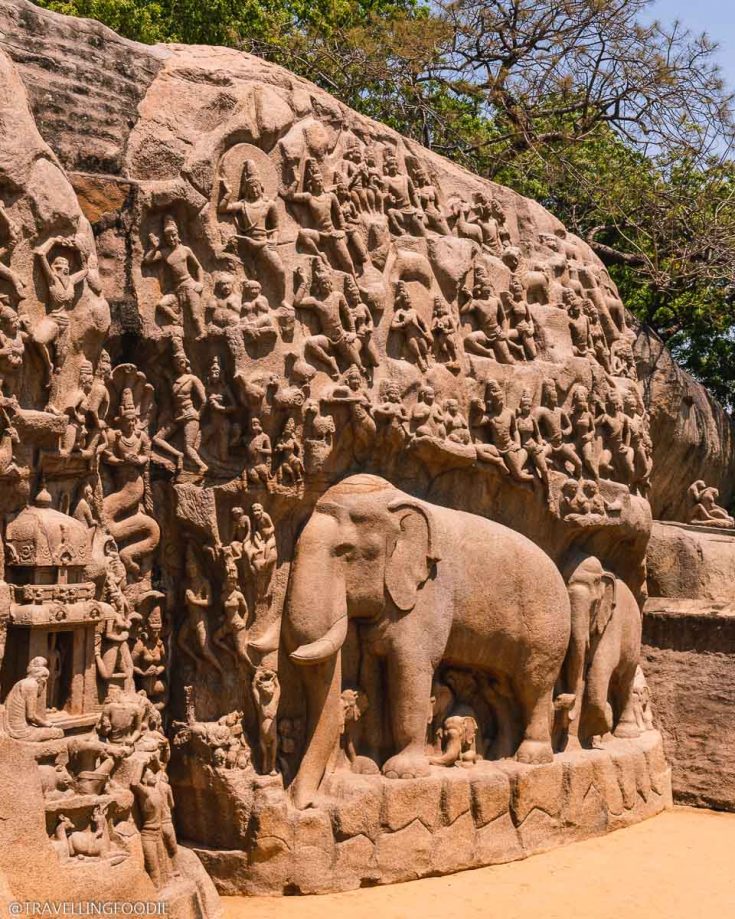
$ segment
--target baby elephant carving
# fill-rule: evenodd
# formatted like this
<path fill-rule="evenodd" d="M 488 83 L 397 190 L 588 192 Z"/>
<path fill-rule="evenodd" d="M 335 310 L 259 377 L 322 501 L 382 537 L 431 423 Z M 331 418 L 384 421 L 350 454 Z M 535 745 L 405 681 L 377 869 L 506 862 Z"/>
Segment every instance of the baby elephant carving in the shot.
<path fill-rule="evenodd" d="M 430 757 L 430 762 L 435 765 L 470 767 L 482 758 L 477 751 L 477 744 L 478 726 L 474 716 L 467 714 L 454 714 L 445 719 L 442 732 L 442 754 Z"/>

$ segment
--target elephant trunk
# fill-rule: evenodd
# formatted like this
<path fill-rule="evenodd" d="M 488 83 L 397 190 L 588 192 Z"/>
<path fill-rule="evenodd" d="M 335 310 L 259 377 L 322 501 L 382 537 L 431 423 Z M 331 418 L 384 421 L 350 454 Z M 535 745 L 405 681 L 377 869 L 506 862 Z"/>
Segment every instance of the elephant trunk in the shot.
<path fill-rule="evenodd" d="M 312 803 L 323 777 L 337 754 L 341 729 L 341 649 L 348 632 L 347 603 L 344 578 L 329 550 L 334 520 L 318 518 L 308 524 L 301 538 L 292 570 L 285 619 L 291 660 L 301 669 L 307 708 L 307 722 L 304 755 L 291 787 L 291 796 L 296 807 L 305 808 Z"/>
<path fill-rule="evenodd" d="M 459 760 L 461 752 L 461 739 L 458 733 L 451 733 L 446 743 L 446 747 L 443 754 L 430 757 L 430 762 L 435 765 L 452 766 Z"/>
<path fill-rule="evenodd" d="M 341 656 L 337 654 L 330 659 L 309 669 L 305 683 L 308 716 L 306 746 L 304 755 L 291 787 L 291 795 L 295 806 L 300 809 L 308 807 L 313 801 L 330 761 L 337 752 L 340 735 Z"/>

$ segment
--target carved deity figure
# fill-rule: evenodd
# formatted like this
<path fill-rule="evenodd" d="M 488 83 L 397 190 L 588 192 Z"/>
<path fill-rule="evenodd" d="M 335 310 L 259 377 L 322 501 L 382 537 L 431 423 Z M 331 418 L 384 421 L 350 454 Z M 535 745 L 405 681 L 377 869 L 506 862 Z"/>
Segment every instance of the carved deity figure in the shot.
<path fill-rule="evenodd" d="M 591 346 L 597 360 L 600 364 L 607 372 L 611 372 L 611 357 L 606 335 L 600 320 L 600 314 L 594 302 L 587 297 L 583 302 L 583 309 L 588 321 L 589 327 Z"/>
<path fill-rule="evenodd" d="M 690 508 L 688 518 L 688 522 L 696 525 L 729 529 L 735 528 L 735 518 L 728 514 L 726 510 L 717 504 L 719 496 L 719 490 L 713 486 L 709 486 L 702 480 L 697 480 L 689 486 L 688 493 L 690 501 Z"/>
<path fill-rule="evenodd" d="M 277 723 L 277 711 L 280 698 L 280 686 L 277 673 L 273 670 L 265 667 L 257 667 L 252 682 L 253 697 L 258 718 L 261 774 L 277 775 L 277 754 L 278 746 Z"/>
<path fill-rule="evenodd" d="M 142 697 L 134 693 L 127 693 L 118 685 L 113 684 L 108 687 L 96 727 L 97 734 L 109 744 L 122 746 L 131 750 L 140 739 L 142 735 L 145 710 Z"/>
<path fill-rule="evenodd" d="M 228 635 L 231 639 L 235 657 L 242 668 L 250 670 L 252 666 L 248 653 L 248 633 L 247 629 L 249 613 L 246 599 L 240 587 L 240 579 L 235 552 L 230 546 L 223 549 L 225 564 L 225 581 L 222 592 L 223 622 L 213 635 L 213 644 L 232 654 L 233 652 L 225 640 Z"/>
<path fill-rule="evenodd" d="M 397 158 L 395 152 L 387 148 L 384 155 L 384 183 L 386 191 L 384 202 L 390 229 L 394 234 L 399 236 L 405 234 L 416 236 L 424 236 L 426 232 L 420 200 L 412 179 L 408 174 L 400 172 Z"/>
<path fill-rule="evenodd" d="M 256 272 L 269 280 L 280 308 L 290 309 L 287 299 L 286 270 L 278 251 L 278 243 L 280 219 L 276 200 L 266 196 L 255 162 L 247 159 L 243 165 L 238 198 L 224 180 L 222 184 L 222 195 L 218 208 L 219 213 L 234 216 L 237 234 L 234 238 L 237 245 L 242 246 L 242 252 L 253 262 Z"/>
<path fill-rule="evenodd" d="M 137 579 L 145 566 L 150 565 L 150 556 L 160 540 L 159 524 L 144 510 L 149 497 L 147 475 L 151 451 L 151 441 L 143 426 L 139 425 L 140 413 L 131 388 L 126 386 L 121 393 L 117 416 L 105 432 L 105 440 L 101 455 L 102 460 L 112 471 L 113 487 L 102 502 L 105 525 L 120 547 L 120 556 L 131 577 Z"/>
<path fill-rule="evenodd" d="M 478 459 L 496 466 L 509 473 L 514 480 L 520 482 L 533 482 L 533 475 L 525 471 L 526 452 L 521 446 L 515 411 L 506 405 L 504 392 L 496 381 L 491 380 L 486 384 L 485 401 L 473 400 L 472 405 L 477 416 L 474 426 L 486 429 L 490 437 L 490 443 L 477 443 L 476 447 Z"/>
<path fill-rule="evenodd" d="M 298 184 L 283 194 L 287 201 L 303 206 L 306 210 L 311 226 L 299 230 L 299 241 L 306 251 L 320 260 L 326 256 L 331 259 L 334 267 L 349 274 L 354 274 L 354 265 L 347 246 L 343 215 L 337 196 L 331 191 L 326 190 L 321 169 L 315 159 L 307 158 L 304 168 L 303 191 L 297 191 Z"/>
<path fill-rule="evenodd" d="M 96 375 L 91 362 L 84 360 L 79 367 L 79 387 L 71 396 L 66 411 L 69 421 L 62 443 L 61 452 L 65 454 L 76 453 L 91 459 L 96 456 L 98 446 L 102 440 L 106 424 L 105 418 L 109 407 L 109 396 L 106 383 L 110 370 L 109 357 L 105 351 L 100 358 L 101 368 Z"/>
<path fill-rule="evenodd" d="M 346 298 L 335 289 L 331 270 L 318 257 L 312 261 L 312 276 L 311 295 L 306 295 L 307 281 L 305 272 L 300 267 L 296 271 L 297 286 L 294 298 L 294 306 L 308 311 L 314 315 L 318 323 L 320 332 L 307 338 L 304 347 L 304 353 L 310 359 L 328 367 L 333 378 L 337 379 L 341 373 L 336 357 L 340 358 L 349 366 L 353 364 L 362 369 L 360 346 L 356 333 L 348 330 L 343 324 L 342 318 L 348 309 Z"/>
<path fill-rule="evenodd" d="M 583 301 L 572 289 L 564 289 L 563 302 L 565 303 L 569 319 L 569 330 L 572 343 L 572 351 L 575 356 L 582 357 L 587 357 L 593 350 L 589 318 L 583 311 Z"/>
<path fill-rule="evenodd" d="M 409 415 L 401 397 L 400 386 L 394 381 L 385 381 L 381 386 L 380 392 L 382 399 L 373 408 L 373 414 L 377 427 L 377 452 L 389 463 L 399 455 L 407 443 L 409 438 L 408 429 Z"/>
<path fill-rule="evenodd" d="M 400 333 L 405 349 L 414 360 L 422 372 L 427 372 L 429 351 L 433 343 L 432 333 L 424 320 L 413 307 L 408 289 L 403 281 L 399 281 L 396 293 L 393 318 L 390 326 L 391 330 Z"/>
<path fill-rule="evenodd" d="M 239 326 L 242 307 L 242 301 L 236 290 L 236 282 L 234 276 L 227 272 L 220 272 L 214 276 L 214 295 L 207 303 L 205 313 L 208 323 L 218 329 L 224 329 Z"/>
<path fill-rule="evenodd" d="M 358 460 L 364 459 L 372 447 L 376 432 L 376 424 L 374 420 L 371 400 L 364 387 L 364 381 L 358 368 L 354 366 L 347 370 L 344 376 L 344 383 L 334 387 L 330 396 L 323 401 L 331 405 L 342 405 L 348 410 L 350 430 L 352 435 L 352 447 Z"/>
<path fill-rule="evenodd" d="M 362 272 L 366 264 L 370 259 L 365 239 L 365 233 L 359 210 L 344 175 L 338 172 L 335 176 L 335 183 L 333 191 L 340 205 L 342 216 L 343 225 L 349 245 L 349 250 L 356 267 Z"/>
<path fill-rule="evenodd" d="M 177 351 L 174 356 L 174 367 L 176 374 L 172 387 L 173 419 L 159 429 L 153 439 L 154 445 L 175 458 L 178 472 L 183 472 L 186 459 L 194 467 L 199 475 L 203 475 L 209 470 L 198 453 L 200 438 L 200 419 L 202 410 L 207 400 L 206 392 L 203 384 L 192 372 L 188 359 L 182 351 Z M 181 433 L 182 449 L 177 448 L 169 442 L 169 437 Z"/>
<path fill-rule="evenodd" d="M 506 317 L 500 298 L 494 296 L 491 284 L 486 274 L 477 267 L 475 271 L 475 285 L 471 292 L 468 287 L 462 288 L 460 303 L 460 316 L 472 315 L 478 327 L 476 331 L 469 332 L 464 339 L 464 347 L 466 352 L 494 359 L 500 363 L 511 364 L 515 362 L 508 337 Z"/>
<path fill-rule="evenodd" d="M 120 558 L 114 540 L 109 536 L 105 543 L 106 566 L 103 590 L 103 597 L 112 607 L 114 612 L 111 618 L 106 619 L 103 633 L 96 636 L 95 657 L 99 677 L 108 687 L 114 681 L 120 684 L 126 692 L 134 690 L 134 669 L 129 642 L 134 624 L 142 619 L 141 615 L 132 609 L 124 594 L 127 578 L 126 568 Z"/>
<path fill-rule="evenodd" d="M 143 256 L 142 263 L 146 265 L 162 265 L 168 274 L 170 286 L 185 319 L 190 325 L 197 340 L 205 339 L 206 333 L 201 296 L 203 289 L 203 281 L 204 273 L 201 265 L 191 249 L 181 242 L 178 225 L 170 215 L 164 220 L 163 235 L 163 244 L 155 234 L 150 234 L 148 238 L 149 245 Z"/>
<path fill-rule="evenodd" d="M 628 419 L 628 443 L 632 452 L 633 476 L 631 484 L 639 493 L 645 496 L 650 486 L 650 477 L 653 466 L 652 455 L 652 444 L 648 428 L 646 414 L 637 390 L 628 390 L 623 399 L 623 407 Z"/>
<path fill-rule="evenodd" d="M 46 658 L 36 657 L 28 664 L 26 676 L 12 687 L 5 701 L 4 728 L 9 737 L 27 742 L 40 742 L 60 738 L 64 733 L 61 728 L 53 726 L 46 716 L 45 699 L 49 672 Z"/>
<path fill-rule="evenodd" d="M 553 380 L 545 380 L 543 384 L 541 405 L 535 409 L 534 414 L 542 434 L 548 445 L 547 455 L 560 470 L 564 471 L 567 464 L 571 466 L 575 476 L 581 475 L 582 463 L 573 444 L 567 440 L 573 433 L 572 425 L 566 412 L 559 407 L 556 385 Z"/>

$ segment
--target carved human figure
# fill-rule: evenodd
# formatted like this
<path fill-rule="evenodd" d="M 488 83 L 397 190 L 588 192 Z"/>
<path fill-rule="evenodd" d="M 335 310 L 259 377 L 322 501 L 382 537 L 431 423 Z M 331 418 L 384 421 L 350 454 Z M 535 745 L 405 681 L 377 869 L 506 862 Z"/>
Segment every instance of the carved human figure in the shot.
<path fill-rule="evenodd" d="M 252 682 L 252 689 L 258 720 L 261 760 L 260 765 L 262 774 L 277 775 L 277 768 L 278 736 L 277 731 L 277 713 L 280 696 L 280 686 L 277 673 L 273 670 L 265 667 L 257 667 Z"/>
<path fill-rule="evenodd" d="M 235 240 L 246 256 L 252 260 L 257 273 L 268 278 L 274 290 L 276 299 L 281 308 L 290 309 L 287 297 L 287 273 L 278 251 L 280 219 L 276 200 L 266 196 L 254 161 L 246 160 L 243 165 L 238 198 L 226 182 L 222 180 L 222 194 L 218 207 L 218 213 L 234 216 L 237 233 Z"/>
<path fill-rule="evenodd" d="M 424 223 L 427 229 L 442 235 L 449 235 L 451 231 L 442 211 L 442 205 L 437 187 L 432 181 L 426 168 L 421 162 L 417 162 L 413 169 L 413 180 L 417 199 L 423 214 Z"/>
<path fill-rule="evenodd" d="M 650 485 L 650 477 L 653 466 L 652 455 L 652 442 L 650 436 L 645 412 L 638 391 L 633 389 L 628 391 L 623 398 L 623 405 L 624 411 L 628 418 L 628 442 L 632 452 L 633 474 L 631 484 L 641 494 L 645 496 L 648 492 Z"/>
<path fill-rule="evenodd" d="M 369 169 L 360 145 L 354 137 L 348 137 L 343 154 L 344 162 L 345 183 L 349 191 L 353 202 L 359 212 L 375 211 L 375 201 L 373 191 L 371 187 Z"/>
<path fill-rule="evenodd" d="M 597 360 L 600 364 L 607 372 L 611 372 L 610 351 L 605 332 L 601 323 L 598 309 L 593 301 L 586 297 L 583 301 L 583 309 L 589 323 L 590 337 L 592 349 Z"/>
<path fill-rule="evenodd" d="M 256 279 L 246 280 L 243 286 L 242 313 L 241 326 L 242 332 L 246 342 L 256 344 L 262 340 L 273 339 L 277 334 L 267 299 L 263 296 L 261 285 Z"/>
<path fill-rule="evenodd" d="M 100 738 L 113 745 L 124 747 L 127 752 L 131 752 L 134 746 L 140 739 L 143 732 L 143 722 L 145 710 L 141 697 L 134 693 L 125 693 L 120 685 L 112 684 L 108 687 L 96 726 L 96 731 Z"/>
<path fill-rule="evenodd" d="M 206 337 L 202 299 L 204 273 L 201 265 L 192 250 L 181 242 L 178 224 L 169 216 L 164 219 L 163 230 L 163 244 L 155 234 L 149 234 L 147 247 L 142 259 L 143 265 L 161 265 L 167 273 L 172 293 L 176 298 L 185 320 L 189 323 L 196 339 L 200 340 Z"/>
<path fill-rule="evenodd" d="M 210 581 L 204 576 L 196 553 L 192 545 L 188 543 L 186 553 L 186 578 L 185 601 L 186 617 L 178 633 L 177 646 L 185 655 L 191 659 L 199 672 L 206 662 L 222 675 L 223 669 L 212 649 L 207 612 L 212 607 L 212 591 Z"/>
<path fill-rule="evenodd" d="M 248 653 L 248 634 L 247 630 L 249 613 L 246 599 L 240 587 L 240 579 L 235 554 L 229 546 L 224 549 L 225 579 L 222 592 L 223 621 L 221 626 L 216 630 L 212 638 L 213 644 L 233 654 L 225 639 L 230 636 L 235 656 L 239 664 L 246 672 L 253 668 Z"/>
<path fill-rule="evenodd" d="M 611 373 L 616 376 L 632 380 L 637 380 L 637 372 L 635 358 L 631 344 L 628 338 L 622 337 L 613 343 L 610 353 L 611 355 L 610 361 Z"/>
<path fill-rule="evenodd" d="M 174 356 L 174 368 L 176 375 L 172 385 L 173 419 L 158 430 L 153 439 L 154 445 L 175 458 L 178 473 L 183 472 L 187 459 L 200 476 L 209 471 L 198 452 L 201 437 L 200 430 L 201 411 L 208 400 L 204 386 L 197 376 L 193 374 L 187 357 L 181 350 L 177 350 Z M 182 448 L 178 449 L 168 439 L 177 434 L 181 435 Z"/>
<path fill-rule="evenodd" d="M 205 313 L 207 322 L 219 329 L 231 328 L 239 325 L 242 308 L 242 302 L 236 290 L 236 282 L 234 276 L 227 272 L 220 272 L 214 276 L 214 288 L 213 295 L 206 304 Z"/>
<path fill-rule="evenodd" d="M 548 445 L 547 455 L 561 471 L 565 471 L 566 463 L 571 466 L 575 476 L 580 476 L 582 468 L 582 463 L 573 444 L 567 440 L 573 433 L 572 425 L 566 412 L 561 409 L 558 404 L 558 396 L 555 381 L 546 379 L 542 387 L 541 405 L 535 409 L 534 414 L 539 426 L 541 433 Z"/>
<path fill-rule="evenodd" d="M 651 694 L 642 667 L 637 665 L 633 688 L 634 704 L 636 721 L 638 728 L 641 732 L 654 729 L 654 717 L 651 702 Z"/>
<path fill-rule="evenodd" d="M 722 507 L 717 504 L 719 496 L 719 490 L 713 486 L 709 486 L 702 480 L 697 480 L 689 486 L 688 493 L 690 501 L 690 508 L 688 518 L 688 522 L 696 525 L 729 529 L 735 528 L 735 519 Z"/>
<path fill-rule="evenodd" d="M 549 488 L 549 470 L 546 458 L 548 446 L 541 433 L 538 422 L 532 411 L 533 401 L 529 389 L 524 389 L 521 395 L 519 406 L 516 415 L 516 423 L 521 445 L 526 452 L 527 457 L 541 480 L 548 499 L 550 493 Z"/>
<path fill-rule="evenodd" d="M 460 316 L 473 315 L 478 326 L 477 330 L 469 332 L 464 338 L 465 352 L 496 359 L 499 363 L 510 364 L 515 362 L 508 337 L 506 317 L 500 298 L 494 296 L 491 284 L 486 274 L 480 271 L 478 266 L 475 271 L 475 284 L 473 289 L 463 288 L 460 294 Z"/>
<path fill-rule="evenodd" d="M 139 632 L 131 653 L 138 689 L 144 690 L 150 701 L 160 710 L 166 705 L 167 689 L 165 679 L 167 660 L 166 647 L 162 639 L 163 623 L 160 602 L 164 595 L 156 592 L 159 600 L 148 613 L 144 626 Z"/>
<path fill-rule="evenodd" d="M 349 333 L 354 334 L 359 348 L 363 368 L 369 380 L 372 380 L 373 374 L 380 361 L 380 357 L 373 338 L 374 326 L 372 315 L 368 306 L 363 300 L 357 283 L 353 277 L 347 276 L 344 283 L 344 302 L 342 306 L 342 323 Z"/>
<path fill-rule="evenodd" d="M 437 359 L 442 362 L 451 370 L 459 370 L 458 353 L 456 338 L 457 330 L 457 323 L 446 301 L 441 296 L 435 296 L 434 301 L 431 328 L 434 349 Z"/>
<path fill-rule="evenodd" d="M 49 673 L 46 658 L 36 657 L 29 662 L 25 677 L 13 685 L 5 700 L 4 721 L 5 732 L 13 739 L 28 742 L 41 742 L 63 737 L 64 733 L 62 729 L 53 725 L 46 716 L 46 690 Z"/>
<path fill-rule="evenodd" d="M 22 371 L 26 342 L 30 336 L 26 330 L 21 326 L 21 321 L 17 313 L 9 306 L 7 298 L 0 294 L 0 395 L 9 398 L 16 397 L 19 392 L 20 375 Z"/>
<path fill-rule="evenodd" d="M 572 394 L 572 412 L 570 418 L 573 434 L 584 468 L 595 480 L 599 480 L 599 465 L 596 444 L 596 419 L 589 406 L 589 394 L 586 388 L 580 384 L 575 387 Z"/>
<path fill-rule="evenodd" d="M 304 167 L 303 191 L 297 191 L 298 185 L 285 192 L 284 196 L 287 201 L 303 206 L 306 210 L 311 226 L 299 230 L 299 241 L 306 251 L 320 260 L 326 256 L 332 259 L 334 267 L 349 274 L 354 274 L 355 269 L 347 246 L 343 215 L 337 196 L 331 191 L 326 190 L 321 169 L 314 158 L 307 158 Z"/>
<path fill-rule="evenodd" d="M 474 426 L 488 430 L 490 443 L 478 442 L 476 446 L 478 459 L 500 468 L 509 473 L 514 480 L 520 482 L 533 482 L 533 475 L 523 469 L 527 456 L 521 444 L 515 412 L 506 405 L 505 394 L 497 381 L 491 380 L 486 384 L 484 403 L 476 398 L 471 404 L 477 416 Z"/>
<path fill-rule="evenodd" d="M 297 432 L 295 419 L 291 417 L 287 420 L 276 446 L 275 451 L 277 459 L 276 464 L 276 480 L 283 485 L 296 485 L 302 481 L 304 476 L 303 447 Z"/>
<path fill-rule="evenodd" d="M 350 429 L 352 436 L 352 448 L 357 459 L 363 460 L 373 445 L 376 432 L 376 425 L 373 415 L 373 408 L 371 400 L 364 387 L 364 381 L 358 368 L 354 366 L 347 370 L 344 376 L 344 384 L 335 386 L 330 396 L 324 401 L 332 405 L 343 405 L 348 411 Z"/>
<path fill-rule="evenodd" d="M 508 339 L 518 345 L 524 357 L 528 360 L 533 360 L 537 354 L 537 348 L 535 340 L 535 327 L 526 298 L 524 284 L 516 277 L 512 277 L 509 283 L 509 291 L 503 298 L 510 328 L 508 334 Z"/>
<path fill-rule="evenodd" d="M 255 578 L 257 599 L 261 605 L 269 605 L 271 597 L 271 589 L 273 576 L 277 562 L 277 548 L 275 527 L 271 517 L 260 503 L 253 503 L 251 510 L 253 523 L 251 540 L 252 548 L 251 562 Z"/>
<path fill-rule="evenodd" d="M 77 297 L 77 288 L 85 282 L 89 273 L 85 254 L 73 239 L 58 236 L 50 238 L 34 250 L 40 264 L 47 286 L 47 316 L 33 329 L 33 339 L 40 347 L 48 372 L 57 378 L 66 358 L 69 348 L 69 336 L 70 314 Z M 77 251 L 82 268 L 72 274 L 70 270 L 69 258 L 59 255 L 49 262 L 48 256 L 54 245 Z M 56 384 L 52 377 L 50 399 L 50 405 L 54 405 L 57 397 Z M 53 345 L 53 358 L 51 349 Z"/>
<path fill-rule="evenodd" d="M 164 836 L 164 823 L 167 831 L 171 823 L 170 812 L 172 801 L 170 790 L 161 783 L 153 769 L 145 765 L 139 780 L 131 782 L 131 789 L 134 793 L 140 816 L 140 824 L 139 829 L 146 871 L 157 889 L 162 888 L 175 873 L 172 857 L 169 853 L 171 845 Z"/>
<path fill-rule="evenodd" d="M 443 409 L 437 401 L 434 389 L 429 385 L 424 385 L 419 388 L 416 402 L 411 409 L 409 417 L 409 430 L 414 438 L 431 438 L 442 442 L 446 437 L 446 429 Z"/>
<path fill-rule="evenodd" d="M 376 422 L 377 444 L 377 449 L 387 463 L 396 458 L 404 448 L 409 438 L 408 429 L 409 415 L 401 397 L 400 386 L 394 381 L 384 381 L 380 389 L 382 399 L 373 408 L 373 416 Z"/>
<path fill-rule="evenodd" d="M 304 347 L 305 355 L 320 364 L 328 366 L 334 379 L 339 378 L 340 370 L 336 357 L 340 358 L 349 366 L 353 364 L 362 369 L 362 360 L 360 354 L 360 343 L 355 332 L 349 331 L 343 324 L 342 317 L 348 309 L 347 302 L 342 294 L 335 290 L 332 272 L 318 257 L 312 261 L 312 274 L 311 295 L 306 296 L 307 284 L 306 275 L 301 267 L 296 270 L 297 287 L 294 297 L 294 307 L 310 311 L 316 318 L 321 332 L 307 338 Z"/>
<path fill-rule="evenodd" d="M 77 391 L 71 394 L 66 410 L 69 420 L 60 451 L 64 454 L 78 453 L 90 459 L 95 456 L 99 444 L 103 436 L 103 431 L 106 426 L 104 416 L 100 418 L 99 411 L 101 407 L 105 413 L 110 400 L 105 386 L 106 405 L 93 405 L 93 391 L 95 380 L 93 365 L 85 359 L 79 367 L 79 381 Z"/>
<path fill-rule="evenodd" d="M 346 763 L 352 772 L 359 774 L 376 774 L 380 771 L 376 762 L 370 758 L 357 754 L 357 745 L 361 719 L 369 707 L 369 702 L 366 694 L 360 690 L 348 688 L 341 692 L 341 719 L 340 723 L 341 745 Z"/>
<path fill-rule="evenodd" d="M 233 394 L 224 378 L 219 358 L 215 355 L 210 364 L 206 382 L 206 417 L 207 421 L 203 437 L 203 444 L 214 459 L 221 463 L 226 463 L 231 457 L 231 449 L 242 438 L 239 424 L 232 419 L 237 415 L 239 410 Z"/>
<path fill-rule="evenodd" d="M 332 414 L 322 414 L 319 404 L 314 400 L 308 400 L 304 406 L 304 464 L 307 472 L 316 472 L 322 468 L 333 449 L 336 426 Z"/>
<path fill-rule="evenodd" d="M 106 686 L 111 685 L 113 681 L 118 682 L 125 691 L 132 691 L 134 687 L 134 669 L 129 642 L 134 624 L 142 619 L 141 615 L 131 607 L 123 592 L 128 580 L 126 570 L 113 539 L 109 536 L 104 545 L 106 564 L 103 597 L 113 609 L 113 615 L 105 620 L 103 632 L 96 633 L 95 656 L 98 675 Z"/>
<path fill-rule="evenodd" d="M 18 229 L 8 214 L 4 202 L 0 199 L 0 227 L 3 231 L 4 244 L 0 246 L 0 279 L 11 285 L 18 299 L 23 299 L 26 285 L 19 275 L 3 262 L 7 255 L 11 253 L 19 237 Z"/>
<path fill-rule="evenodd" d="M 426 232 L 421 204 L 412 179 L 408 174 L 400 172 L 397 158 L 395 152 L 390 149 L 386 149 L 384 155 L 384 177 L 385 193 L 384 204 L 388 218 L 389 227 L 394 234 L 399 236 L 405 234 L 416 236 L 424 236 Z"/>
<path fill-rule="evenodd" d="M 603 434 L 603 450 L 600 460 L 600 472 L 605 477 L 614 477 L 624 484 L 630 484 L 635 476 L 635 471 L 632 452 L 629 445 L 629 419 L 623 409 L 623 400 L 617 389 L 611 387 L 607 396 L 605 412 L 598 420 L 598 428 Z"/>
<path fill-rule="evenodd" d="M 335 185 L 333 190 L 340 204 L 344 229 L 349 243 L 349 250 L 356 268 L 361 272 L 370 259 L 365 239 L 365 233 L 359 210 L 345 178 L 339 171 L 335 176 Z"/>
<path fill-rule="evenodd" d="M 466 445 L 471 444 L 471 435 L 468 423 L 466 418 L 461 412 L 458 400 L 452 398 L 444 401 L 443 408 L 443 421 L 446 434 L 446 439 L 451 442 Z"/>
<path fill-rule="evenodd" d="M 412 305 L 409 290 L 403 281 L 399 281 L 395 297 L 394 314 L 390 328 L 401 335 L 405 349 L 414 360 L 422 372 L 426 372 L 428 365 L 429 352 L 433 342 L 432 334 L 427 324 Z"/>
<path fill-rule="evenodd" d="M 249 428 L 249 438 L 247 444 L 248 467 L 247 474 L 248 480 L 252 483 L 267 486 L 271 479 L 271 463 L 273 454 L 270 437 L 263 431 L 262 424 L 259 418 L 251 417 Z"/>
<path fill-rule="evenodd" d="M 564 289 L 563 301 L 566 307 L 569 319 L 569 328 L 572 344 L 572 351 L 575 356 L 582 357 L 587 357 L 593 350 L 589 319 L 583 311 L 583 301 L 572 289 Z"/>

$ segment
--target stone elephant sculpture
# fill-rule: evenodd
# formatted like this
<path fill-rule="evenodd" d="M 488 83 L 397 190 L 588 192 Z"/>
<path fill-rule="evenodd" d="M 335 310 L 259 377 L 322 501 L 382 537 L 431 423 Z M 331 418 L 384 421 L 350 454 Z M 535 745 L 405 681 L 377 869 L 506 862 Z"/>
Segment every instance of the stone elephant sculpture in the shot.
<path fill-rule="evenodd" d="M 571 638 L 564 669 L 566 689 L 575 697 L 569 714 L 568 747 L 577 747 L 579 742 L 612 732 L 618 737 L 635 737 L 639 735 L 635 712 L 633 686 L 640 655 L 642 620 L 636 599 L 626 584 L 604 569 L 598 558 L 589 556 L 573 564 L 567 580 L 571 610 Z"/>
<path fill-rule="evenodd" d="M 347 636 L 349 618 L 363 620 L 362 643 L 385 670 L 387 687 L 384 696 L 392 732 L 391 754 L 381 768 L 387 777 L 414 777 L 430 771 L 424 740 L 435 668 L 443 661 L 492 674 L 510 685 L 518 715 L 517 759 L 531 764 L 551 761 L 550 715 L 552 691 L 566 653 L 570 631 L 570 606 L 565 584 L 556 566 L 540 548 L 518 533 L 485 518 L 416 500 L 375 475 L 356 475 L 330 488 L 319 500 L 296 545 L 283 618 L 284 646 L 302 670 L 307 712 L 305 753 L 291 788 L 294 804 L 303 808 L 311 802 L 338 746 L 340 732 L 341 648 Z M 371 686 L 363 686 L 373 707 Z"/>
<path fill-rule="evenodd" d="M 459 712 L 451 715 L 444 720 L 442 731 L 442 751 L 430 757 L 431 764 L 450 766 L 454 765 L 471 766 L 481 757 L 477 749 L 478 725 L 475 718 L 472 714 Z"/>

